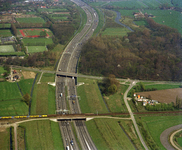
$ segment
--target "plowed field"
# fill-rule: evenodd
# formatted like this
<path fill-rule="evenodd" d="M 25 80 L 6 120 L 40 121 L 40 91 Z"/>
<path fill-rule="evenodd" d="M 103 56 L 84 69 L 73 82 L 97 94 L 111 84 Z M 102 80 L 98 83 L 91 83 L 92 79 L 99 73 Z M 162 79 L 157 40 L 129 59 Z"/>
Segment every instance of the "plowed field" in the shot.
<path fill-rule="evenodd" d="M 176 97 L 179 96 L 177 97 L 182 98 L 182 88 L 178 88 L 174 89 L 160 90 L 155 91 L 143 92 L 137 92 L 137 94 L 138 94 L 145 97 L 149 97 L 150 94 L 151 99 L 156 100 L 160 102 L 168 103 L 172 102 L 176 103 Z"/>

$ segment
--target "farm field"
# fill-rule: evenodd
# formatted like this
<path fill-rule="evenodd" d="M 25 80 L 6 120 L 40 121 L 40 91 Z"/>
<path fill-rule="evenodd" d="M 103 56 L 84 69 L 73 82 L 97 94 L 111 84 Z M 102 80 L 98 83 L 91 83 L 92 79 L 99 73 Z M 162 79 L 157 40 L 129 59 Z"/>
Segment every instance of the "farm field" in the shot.
<path fill-rule="evenodd" d="M 6 28 L 10 28 L 11 26 L 11 24 L 0 24 L 0 29 Z"/>
<path fill-rule="evenodd" d="M 3 150 L 9 150 L 10 148 L 10 128 L 1 128 L 0 137 L 0 149 Z"/>
<path fill-rule="evenodd" d="M 18 100 L 14 99 L 16 100 L 8 100 L 0 101 L 0 116 L 11 116 L 24 115 L 28 115 L 28 106 L 23 102 L 19 99 Z"/>
<path fill-rule="evenodd" d="M 45 46 L 27 46 L 28 53 L 34 53 L 39 52 L 43 52 L 47 50 Z"/>
<path fill-rule="evenodd" d="M 25 128 L 26 132 L 26 143 L 27 149 L 31 150 L 40 149 L 48 150 L 53 149 L 57 150 L 62 149 L 64 149 L 61 137 L 59 128 L 58 123 L 52 122 L 49 120 L 46 120 L 42 121 L 33 121 L 20 124 Z"/>
<path fill-rule="evenodd" d="M 149 97 L 150 94 L 151 99 L 156 100 L 162 103 L 167 103 L 174 102 L 175 105 L 176 101 L 176 98 L 177 96 L 182 99 L 182 88 L 176 88 L 178 89 L 173 89 L 159 90 L 155 91 L 143 92 L 136 92 L 137 94 L 147 97 Z"/>
<path fill-rule="evenodd" d="M 7 37 L 12 36 L 12 34 L 10 30 L 0 30 L 0 37 Z"/>
<path fill-rule="evenodd" d="M 160 136 L 163 131 L 168 128 L 179 124 L 182 124 L 182 122 L 181 115 L 176 115 L 178 116 L 145 116 L 147 117 L 141 116 L 141 120 L 143 123 L 145 127 L 149 132 L 156 144 L 157 145 L 159 146 L 160 150 L 165 150 L 165 149 L 161 143 L 160 140 Z"/>
<path fill-rule="evenodd" d="M 39 17 L 34 17 L 36 18 L 16 18 L 16 21 L 20 23 L 45 23 L 45 20 L 43 18 Z"/>
<path fill-rule="evenodd" d="M 113 36 L 117 35 L 122 36 L 126 36 L 128 32 L 129 32 L 131 31 L 126 28 L 106 28 L 102 33 L 102 35 L 108 35 Z"/>
<path fill-rule="evenodd" d="M 15 52 L 15 51 L 12 45 L 2 45 L 4 46 L 0 46 L 0 53 L 7 52 L 5 53 L 10 52 Z"/>
<path fill-rule="evenodd" d="M 98 113 L 107 113 L 108 111 L 106 107 L 102 98 L 102 96 L 100 92 L 99 88 L 97 84 L 97 80 L 88 79 L 82 78 L 78 78 L 78 81 L 79 83 L 84 82 L 84 84 L 77 87 L 77 95 L 80 96 L 81 100 L 79 102 L 82 113 L 97 113 L 98 110 Z"/>
<path fill-rule="evenodd" d="M 5 71 L 3 67 L 0 67 L 0 77 L 2 77 L 1 74 L 4 74 L 2 73 L 7 72 L 6 69 Z"/>
<path fill-rule="evenodd" d="M 24 56 L 26 54 L 23 52 L 3 52 L 5 53 L 0 53 L 0 56 Z"/>
<path fill-rule="evenodd" d="M 51 86 L 53 85 L 48 85 L 47 81 L 48 82 L 54 82 L 54 74 L 47 74 L 43 75 L 40 82 L 41 82 L 41 84 L 37 84 L 38 80 L 39 80 L 40 74 L 39 74 L 36 80 L 36 82 L 34 86 L 33 96 L 32 97 L 32 101 L 31 114 L 54 114 L 55 112 L 56 107 L 55 102 L 55 87 Z"/>
<path fill-rule="evenodd" d="M 52 44 L 53 43 L 52 38 L 23 38 L 22 40 L 25 46 L 32 45 L 36 46 L 37 45 L 45 45 Z"/>
<path fill-rule="evenodd" d="M 116 149 L 135 150 L 135 148 L 130 141 L 126 135 L 121 128 L 118 122 L 120 120 L 110 119 L 95 119 L 93 120 L 87 121 L 86 124 L 87 128 L 92 139 L 97 148 L 97 149 L 102 150 Z"/>

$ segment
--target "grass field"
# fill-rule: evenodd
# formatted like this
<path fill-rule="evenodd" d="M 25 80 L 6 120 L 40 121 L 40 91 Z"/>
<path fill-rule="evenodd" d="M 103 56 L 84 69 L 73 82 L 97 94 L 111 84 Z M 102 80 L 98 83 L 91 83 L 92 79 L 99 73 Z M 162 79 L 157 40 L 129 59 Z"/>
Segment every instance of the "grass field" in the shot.
<path fill-rule="evenodd" d="M 12 36 L 12 34 L 10 30 L 0 30 L 0 37 L 7 37 Z"/>
<path fill-rule="evenodd" d="M 25 126 L 26 134 L 26 143 L 27 149 L 32 150 L 38 149 L 49 150 L 53 149 L 55 150 L 64 149 L 62 141 L 60 134 L 60 132 L 59 128 L 58 123 L 55 123 L 48 120 L 43 120 L 45 121 L 36 121 L 28 122 L 21 124 L 24 128 Z"/>
<path fill-rule="evenodd" d="M 55 102 L 55 87 L 52 86 L 47 84 L 47 82 L 54 82 L 54 74 L 47 74 L 43 75 L 40 82 L 41 82 L 41 84 L 37 84 L 38 80 L 39 80 L 40 74 L 39 74 L 36 80 L 36 82 L 34 86 L 33 96 L 32 97 L 32 101 L 31 114 L 54 114 L 55 112 L 56 107 Z"/>
<path fill-rule="evenodd" d="M 160 136 L 163 131 L 168 128 L 179 124 L 182 124 L 182 122 L 181 115 L 177 116 L 149 116 L 143 117 L 142 115 L 141 120 L 144 124 L 146 128 L 150 133 L 152 137 L 156 144 L 157 145 L 160 147 L 160 150 L 165 150 L 165 149 L 161 143 L 160 140 Z"/>
<path fill-rule="evenodd" d="M 124 94 L 126 90 L 128 87 L 129 86 L 124 85 L 120 85 L 117 92 L 114 94 L 106 97 L 106 96 L 104 97 L 107 104 L 111 112 L 119 112 L 123 111 L 126 112 L 127 110 L 127 109 L 124 102 L 122 93 Z"/>
<path fill-rule="evenodd" d="M 115 2 L 111 2 L 106 5 L 108 5 L 112 6 L 126 8 L 124 7 L 136 9 L 139 8 L 146 8 L 147 7 L 143 2 L 134 0 L 129 0 L 131 1 L 123 1 Z"/>
<path fill-rule="evenodd" d="M 2 75 L 4 72 L 8 72 L 6 70 L 5 71 L 3 67 L 0 67 L 0 77 L 2 77 L 1 73 Z"/>
<path fill-rule="evenodd" d="M 126 28 L 106 28 L 102 33 L 102 35 L 106 35 L 115 36 L 115 35 L 122 36 L 126 36 L 128 32 L 129 32 L 131 31 Z"/>
<path fill-rule="evenodd" d="M 52 17 L 53 19 L 58 20 L 68 20 L 68 18 L 66 17 Z"/>
<path fill-rule="evenodd" d="M 3 150 L 9 150 L 10 148 L 10 130 L 11 129 L 7 128 L 3 131 L 5 132 L 0 132 L 0 149 Z"/>
<path fill-rule="evenodd" d="M 18 83 L 19 86 L 23 94 L 23 95 L 27 93 L 31 94 L 29 93 L 31 93 L 32 86 L 34 79 L 22 79 L 24 80 L 20 80 Z"/>
<path fill-rule="evenodd" d="M 181 7 L 182 9 L 182 1 L 180 0 L 173 0 L 173 2 L 174 6 Z"/>
<path fill-rule="evenodd" d="M 15 51 L 12 45 L 2 45 L 4 46 L 0 46 L 0 53 L 8 52 L 12 53 L 10 52 L 15 52 Z"/>
<path fill-rule="evenodd" d="M 14 81 L 14 83 L 6 82 L 0 82 L 0 92 L 1 90 L 0 95 L 0 100 L 16 99 L 22 98 L 21 97 L 21 95 L 17 85 Z"/>
<path fill-rule="evenodd" d="M 40 17 L 35 17 L 37 18 L 16 18 L 16 22 L 17 21 L 20 23 L 45 23 L 45 20 L 44 19 Z"/>
<path fill-rule="evenodd" d="M 0 53 L 0 56 L 24 56 L 26 54 L 23 52 L 3 52 L 5 53 Z"/>
<path fill-rule="evenodd" d="M 87 121 L 86 124 L 87 128 L 92 139 L 98 150 L 107 150 L 111 149 L 115 150 L 122 149 L 129 150 L 133 150 L 135 149 L 133 145 L 132 145 L 130 141 L 125 134 L 119 125 L 118 120 L 110 119 L 93 119 L 95 120 Z"/>
<path fill-rule="evenodd" d="M 82 78 L 78 78 L 78 82 L 84 82 L 84 84 L 77 87 L 77 93 L 81 98 L 81 100 L 79 102 L 82 113 L 97 113 L 98 110 L 98 113 L 107 113 L 108 111 L 105 105 L 103 100 L 96 80 Z"/>
<path fill-rule="evenodd" d="M 182 148 L 182 137 L 178 138 L 177 137 L 177 142 Z"/>
<path fill-rule="evenodd" d="M 178 29 L 178 30 L 182 35 L 182 27 L 181 29 L 182 25 L 181 27 L 182 21 L 182 16 L 180 12 L 172 10 L 147 10 L 143 11 L 143 13 L 147 12 L 148 14 L 152 14 L 156 17 L 152 19 L 155 19 L 153 20 L 160 24 L 166 25 L 170 27 Z"/>
<path fill-rule="evenodd" d="M 0 116 L 9 116 L 24 115 L 28 115 L 28 107 L 25 103 L 20 100 L 9 100 L 7 101 L 0 101 Z"/>
<path fill-rule="evenodd" d="M 35 45 L 35 46 L 39 44 L 45 45 L 52 44 L 53 43 L 52 38 L 23 38 L 22 40 L 25 46 L 31 45 Z"/>
<path fill-rule="evenodd" d="M 55 9 L 51 9 L 45 8 L 43 9 L 39 8 L 38 11 L 41 12 L 47 12 L 45 11 L 49 12 L 53 12 L 51 13 L 56 12 L 67 12 L 68 10 L 64 8 Z"/>
<path fill-rule="evenodd" d="M 156 88 L 158 90 L 171 89 L 176 88 L 180 88 L 181 84 L 156 84 L 152 85 L 153 84 L 149 85 L 145 85 L 146 90 L 148 88 Z"/>
<path fill-rule="evenodd" d="M 6 28 L 10 28 L 11 26 L 11 24 L 0 24 L 0 29 Z"/>
<path fill-rule="evenodd" d="M 45 46 L 27 46 L 28 52 L 29 53 L 33 53 L 46 51 L 47 50 Z"/>

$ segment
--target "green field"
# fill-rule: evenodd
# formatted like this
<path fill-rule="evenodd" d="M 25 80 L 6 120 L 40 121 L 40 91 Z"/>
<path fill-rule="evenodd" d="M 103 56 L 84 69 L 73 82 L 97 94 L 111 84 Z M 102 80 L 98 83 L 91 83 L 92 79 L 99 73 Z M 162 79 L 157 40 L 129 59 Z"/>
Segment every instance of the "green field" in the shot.
<path fill-rule="evenodd" d="M 0 116 L 11 116 L 24 115 L 28 115 L 28 107 L 25 103 L 20 100 L 7 100 L 5 101 L 0 101 Z"/>
<path fill-rule="evenodd" d="M 26 54 L 23 52 L 3 52 L 5 53 L 0 53 L 0 56 L 24 56 Z"/>
<path fill-rule="evenodd" d="M 146 8 L 147 7 L 143 2 L 134 0 L 129 0 L 131 1 L 123 1 L 115 2 L 111 2 L 106 5 L 108 5 L 112 6 L 126 8 L 124 7 L 128 8 L 132 8 L 134 9 L 141 8 Z"/>
<path fill-rule="evenodd" d="M 16 99 L 18 99 L 22 97 L 17 85 L 14 81 L 14 83 L 6 82 L 0 82 L 0 92 L 1 90 L 0 95 L 0 100 Z"/>
<path fill-rule="evenodd" d="M 26 146 L 28 150 L 36 150 L 40 149 L 47 150 L 57 150 L 64 149 L 61 136 L 60 133 L 60 131 L 58 123 L 52 122 L 48 120 L 43 120 L 45 121 L 35 121 L 27 122 L 20 125 L 25 128 L 26 132 L 26 136 L 25 134 L 26 140 Z"/>
<path fill-rule="evenodd" d="M 41 12 L 47 12 L 45 11 L 49 12 L 53 12 L 51 13 L 56 12 L 65 12 L 69 11 L 65 8 L 53 9 L 44 8 L 44 9 L 39 8 L 38 11 Z"/>
<path fill-rule="evenodd" d="M 47 50 L 45 46 L 27 46 L 28 53 L 34 53 L 39 52 L 43 52 Z"/>
<path fill-rule="evenodd" d="M 32 101 L 31 114 L 54 114 L 55 112 L 56 107 L 55 100 L 55 87 L 51 86 L 53 85 L 48 85 L 47 81 L 48 82 L 54 82 L 54 74 L 47 74 L 43 75 L 40 82 L 42 83 L 37 85 L 38 79 L 39 81 L 40 73 L 37 78 L 36 82 L 34 86 L 33 96 L 32 97 Z"/>
<path fill-rule="evenodd" d="M 114 36 L 118 35 L 119 36 L 126 36 L 128 32 L 129 32 L 131 31 L 126 28 L 106 28 L 102 33 L 102 35 L 107 35 Z"/>
<path fill-rule="evenodd" d="M 4 132 L 0 132 L 0 149 L 3 150 L 9 150 L 10 148 L 10 128 L 6 128 Z"/>
<path fill-rule="evenodd" d="M 10 30 L 0 30 L 0 37 L 7 37 L 12 36 L 12 34 Z"/>
<path fill-rule="evenodd" d="M 86 125 L 90 135 L 91 135 L 92 139 L 98 150 L 111 150 L 109 149 L 117 150 L 121 149 L 126 150 L 132 150 L 136 149 L 134 147 L 128 138 L 119 125 L 118 120 L 112 119 L 93 119 L 95 120 L 88 121 L 87 120 Z"/>
<path fill-rule="evenodd" d="M 182 14 L 180 12 L 172 10 L 145 10 L 145 12 L 149 13 L 147 14 L 152 14 L 156 17 L 152 19 L 155 19 L 153 20 L 160 24 L 166 25 L 170 27 L 178 29 L 178 30 L 182 35 Z"/>
<path fill-rule="evenodd" d="M 158 90 L 173 89 L 176 88 L 180 88 L 181 84 L 156 84 L 152 85 L 145 85 L 145 89 L 150 88 L 156 88 Z"/>
<path fill-rule="evenodd" d="M 53 19 L 58 20 L 68 20 L 68 18 L 66 17 L 52 17 Z"/>
<path fill-rule="evenodd" d="M 10 52 L 15 52 L 15 51 L 12 45 L 2 45 L 4 46 L 0 46 L 0 53 L 8 52 L 12 53 Z"/>
<path fill-rule="evenodd" d="M 0 77 L 2 73 L 3 74 L 4 72 L 8 72 L 6 70 L 5 71 L 3 67 L 0 67 Z"/>
<path fill-rule="evenodd" d="M 143 117 L 142 115 L 141 120 L 143 122 L 145 127 L 146 127 L 146 129 L 151 135 L 157 146 L 158 145 L 160 148 L 160 150 L 165 150 L 165 148 L 163 146 L 160 141 L 160 136 L 162 132 L 166 129 L 179 124 L 182 124 L 182 122 L 181 115 L 177 116 L 149 116 Z"/>
<path fill-rule="evenodd" d="M 146 21 L 134 21 L 135 24 L 139 26 L 144 25 L 144 26 L 148 24 Z"/>
<path fill-rule="evenodd" d="M 113 112 L 119 112 L 124 111 L 122 112 L 127 112 L 127 108 L 126 107 L 123 99 L 123 95 L 120 93 L 123 93 L 124 94 L 126 90 L 128 87 L 129 86 L 124 85 L 120 85 L 117 92 L 115 94 L 107 96 L 104 97 L 106 102 L 108 106 L 110 111 Z"/>
<path fill-rule="evenodd" d="M 52 38 L 23 38 L 22 40 L 25 46 L 30 45 L 35 45 L 35 46 L 39 44 L 45 45 L 52 44 L 53 43 Z"/>
<path fill-rule="evenodd" d="M 82 113 L 97 113 L 98 110 L 98 113 L 107 113 L 108 111 L 105 105 L 101 94 L 96 80 L 80 78 L 78 78 L 78 82 L 84 82 L 84 84 L 77 87 L 77 95 L 80 96 L 81 100 L 79 102 Z"/>
<path fill-rule="evenodd" d="M 182 137 L 178 138 L 177 137 L 177 142 L 182 148 Z"/>
<path fill-rule="evenodd" d="M 182 1 L 180 0 L 173 0 L 173 2 L 174 6 L 181 7 L 182 9 Z"/>
<path fill-rule="evenodd" d="M 0 29 L 7 28 L 11 28 L 11 24 L 0 24 Z"/>
<path fill-rule="evenodd" d="M 40 17 L 35 17 L 37 18 L 16 18 L 16 22 L 17 21 L 20 23 L 45 23 L 45 20 L 44 19 Z"/>
<path fill-rule="evenodd" d="M 19 86 L 23 94 L 23 95 L 27 93 L 31 94 L 32 85 L 34 80 L 35 79 L 22 79 L 24 80 L 20 80 L 18 83 Z"/>
<path fill-rule="evenodd" d="M 127 16 L 134 18 L 133 13 L 134 12 L 138 12 L 140 11 L 136 9 L 128 10 L 120 9 L 119 11 L 121 14 L 121 16 Z M 120 18 L 122 19 L 123 17 Z"/>

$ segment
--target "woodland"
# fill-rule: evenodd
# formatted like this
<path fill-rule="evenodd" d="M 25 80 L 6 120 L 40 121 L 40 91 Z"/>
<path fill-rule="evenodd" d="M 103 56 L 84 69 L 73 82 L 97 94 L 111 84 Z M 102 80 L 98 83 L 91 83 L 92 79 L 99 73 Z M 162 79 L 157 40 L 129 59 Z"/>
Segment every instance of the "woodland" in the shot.
<path fill-rule="evenodd" d="M 146 18 L 147 23 L 148 23 L 147 27 L 142 30 L 128 33 L 128 35 L 123 37 L 115 36 L 99 36 L 91 38 L 83 47 L 81 54 L 81 58 L 79 64 L 79 69 L 80 73 L 92 75 L 99 75 L 108 76 L 109 74 L 113 74 L 117 77 L 124 78 L 140 79 L 145 80 L 156 80 L 177 81 L 182 80 L 182 57 L 181 36 L 177 30 L 164 25 L 158 24 L 150 18 Z"/>

